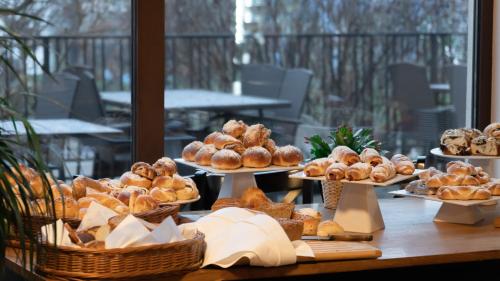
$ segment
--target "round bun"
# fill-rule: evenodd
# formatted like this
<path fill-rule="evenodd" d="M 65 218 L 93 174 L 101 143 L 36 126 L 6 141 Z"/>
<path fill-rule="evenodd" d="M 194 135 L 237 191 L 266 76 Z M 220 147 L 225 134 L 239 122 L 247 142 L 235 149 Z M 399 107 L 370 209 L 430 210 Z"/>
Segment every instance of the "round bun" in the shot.
<path fill-rule="evenodd" d="M 139 213 L 152 210 L 158 208 L 158 203 L 152 196 L 148 195 L 138 195 L 134 191 L 131 195 L 129 205 L 130 212 L 135 213 Z"/>
<path fill-rule="evenodd" d="M 213 144 L 209 144 L 205 145 L 196 153 L 195 158 L 195 162 L 199 165 L 206 166 L 210 166 L 212 157 L 217 151 L 217 150 Z"/>
<path fill-rule="evenodd" d="M 56 217 L 57 219 L 62 218 L 75 218 L 75 219 L 79 218 L 79 207 L 77 201 L 72 198 L 56 198 L 54 201 L 54 205 Z"/>
<path fill-rule="evenodd" d="M 181 176 L 177 174 L 174 174 L 172 178 L 172 182 L 170 188 L 172 188 L 175 190 L 177 190 L 182 189 L 186 187 L 186 179 Z"/>
<path fill-rule="evenodd" d="M 198 189 L 195 187 L 185 187 L 185 188 L 178 190 L 176 190 L 177 199 L 180 200 L 188 200 L 197 198 L 199 194 Z"/>
<path fill-rule="evenodd" d="M 153 198 L 159 202 L 164 203 L 173 202 L 177 200 L 176 192 L 174 189 L 166 188 L 162 188 L 154 187 L 154 188 L 150 190 L 150 194 L 152 198 Z"/>
<path fill-rule="evenodd" d="M 131 172 L 137 175 L 139 175 L 148 179 L 152 180 L 155 176 L 155 170 L 148 163 L 142 162 L 137 162 L 133 164 L 131 168 Z"/>
<path fill-rule="evenodd" d="M 242 142 L 239 140 L 229 135 L 219 135 L 215 140 L 214 144 L 217 149 L 230 149 L 235 151 L 241 155 L 245 150 L 245 147 L 244 147 Z"/>
<path fill-rule="evenodd" d="M 211 166 L 217 169 L 227 170 L 231 170 L 240 168 L 242 164 L 241 157 L 238 153 L 232 150 L 227 149 L 223 149 L 218 151 L 212 156 L 211 162 Z"/>
<path fill-rule="evenodd" d="M 216 138 L 220 135 L 222 135 L 222 133 L 220 132 L 212 132 L 212 133 L 206 136 L 204 140 L 204 144 L 214 144 Z"/>
<path fill-rule="evenodd" d="M 256 168 L 260 168 L 269 166 L 271 164 L 272 160 L 272 156 L 270 152 L 266 149 L 262 147 L 256 146 L 255 147 L 251 147 L 246 150 L 242 155 L 242 163 L 244 167 Z"/>
<path fill-rule="evenodd" d="M 177 168 L 175 162 L 171 159 L 167 157 L 163 157 L 159 159 L 152 166 L 155 171 L 157 176 L 171 176 L 177 172 Z"/>
<path fill-rule="evenodd" d="M 241 197 L 241 203 L 243 207 L 248 208 L 256 208 L 265 205 L 271 204 L 272 202 L 265 194 L 262 190 L 257 187 L 251 187 L 244 190 L 244 191 Z"/>
<path fill-rule="evenodd" d="M 283 166 L 294 166 L 298 165 L 302 160 L 303 162 L 303 155 L 301 151 L 296 147 L 291 145 L 287 145 L 287 146 L 280 147 L 274 152 L 272 162 L 274 165 Z"/>
<path fill-rule="evenodd" d="M 116 197 L 119 200 L 124 204 L 128 206 L 129 204 L 129 200 L 131 195 L 129 191 L 124 190 L 124 191 L 119 192 Z"/>
<path fill-rule="evenodd" d="M 149 189 L 150 188 L 152 183 L 150 179 L 141 176 L 133 173 L 131 172 L 125 172 L 120 178 L 120 180 L 124 186 L 134 186 L 141 187 Z"/>
<path fill-rule="evenodd" d="M 198 141 L 194 141 L 192 142 L 186 146 L 184 148 L 181 155 L 182 155 L 182 158 L 187 161 L 194 162 L 196 153 L 204 146 L 203 142 Z"/>
<path fill-rule="evenodd" d="M 500 123 L 492 123 L 486 127 L 483 132 L 488 137 L 492 137 L 496 139 L 500 139 Z"/>
<path fill-rule="evenodd" d="M 152 187 L 167 188 L 171 188 L 172 186 L 173 177 L 169 176 L 157 176 L 152 182 Z"/>
<path fill-rule="evenodd" d="M 272 139 L 268 139 L 264 145 L 264 148 L 268 150 L 271 154 L 272 155 L 273 155 L 277 148 L 276 144 L 275 143 Z"/>
<path fill-rule="evenodd" d="M 264 125 L 260 124 L 254 124 L 256 125 L 249 126 L 243 136 L 243 143 L 245 147 L 259 146 L 263 146 L 267 141 L 271 134 L 271 130 L 267 129 Z"/>
<path fill-rule="evenodd" d="M 248 126 L 242 121 L 230 120 L 229 121 L 225 123 L 222 129 L 223 133 L 229 135 L 230 135 L 235 138 L 240 138 L 245 132 Z"/>

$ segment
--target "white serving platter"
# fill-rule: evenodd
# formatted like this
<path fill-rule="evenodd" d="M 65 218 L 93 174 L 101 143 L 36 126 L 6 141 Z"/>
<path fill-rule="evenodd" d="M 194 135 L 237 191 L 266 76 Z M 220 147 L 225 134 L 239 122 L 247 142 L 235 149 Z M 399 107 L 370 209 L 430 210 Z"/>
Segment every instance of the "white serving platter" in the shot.
<path fill-rule="evenodd" d="M 430 153 L 439 157 L 454 159 L 474 159 L 478 160 L 491 159 L 500 159 L 500 156 L 496 156 L 476 155 L 454 155 L 444 154 L 440 148 L 439 147 L 431 149 Z"/>
<path fill-rule="evenodd" d="M 345 183 L 358 184 L 376 186 L 388 186 L 417 176 L 420 171 L 421 170 L 416 170 L 413 175 L 404 175 L 398 174 L 393 178 L 387 181 L 383 182 L 375 182 L 368 178 L 368 179 L 357 181 L 350 181 L 346 179 L 341 180 L 340 182 Z M 290 179 L 291 178 L 311 180 L 317 180 L 322 181 L 326 180 L 326 176 L 313 177 L 309 177 L 305 175 L 303 171 L 302 171 L 289 175 Z"/>
<path fill-rule="evenodd" d="M 173 159 L 178 163 L 184 164 L 195 168 L 210 172 L 216 174 L 227 174 L 250 173 L 264 172 L 277 171 L 284 171 L 297 170 L 301 170 L 304 168 L 301 166 L 293 166 L 289 167 L 272 165 L 267 167 L 261 168 L 250 168 L 242 167 L 237 169 L 231 170 L 227 170 L 217 169 L 210 166 L 203 166 L 196 163 L 187 161 L 181 158 Z"/>
<path fill-rule="evenodd" d="M 388 192 L 391 194 L 403 196 L 412 197 L 440 202 L 449 204 L 453 204 L 463 206 L 471 206 L 478 205 L 486 203 L 494 202 L 495 201 L 500 200 L 500 196 L 493 196 L 489 199 L 485 200 L 445 200 L 441 199 L 436 195 L 423 195 L 411 193 L 405 190 L 397 190 L 399 191 L 394 191 Z"/>

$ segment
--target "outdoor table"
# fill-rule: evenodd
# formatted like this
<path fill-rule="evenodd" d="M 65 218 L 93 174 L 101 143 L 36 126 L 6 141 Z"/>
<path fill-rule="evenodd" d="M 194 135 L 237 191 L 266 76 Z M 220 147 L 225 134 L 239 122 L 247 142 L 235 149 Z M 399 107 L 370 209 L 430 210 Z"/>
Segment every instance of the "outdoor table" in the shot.
<path fill-rule="evenodd" d="M 405 268 L 410 269 L 418 266 L 433 265 L 448 265 L 469 263 L 479 261 L 500 261 L 500 228 L 495 228 L 492 224 L 494 217 L 500 215 L 500 206 L 481 206 L 482 210 L 485 214 L 485 219 L 475 225 L 466 225 L 446 223 L 436 223 L 432 221 L 434 215 L 440 207 L 440 203 L 436 202 L 411 198 L 379 199 L 381 210 L 385 219 L 385 229 L 373 233 L 374 239 L 368 243 L 381 249 L 383 255 L 377 259 L 301 263 L 287 266 L 268 268 L 244 266 L 239 266 L 223 269 L 213 267 L 201 269 L 179 276 L 171 276 L 168 280 L 231 280 L 257 278 L 264 278 L 303 277 L 310 275 L 329 274 L 347 272 L 386 269 L 385 274 L 389 274 L 396 268 Z M 7 253 L 7 266 L 12 270 L 31 280 L 45 280 L 38 275 L 28 272 L 22 268 L 16 258 L 14 250 L 9 249 Z M 322 208 L 322 204 L 298 205 L 297 208 L 312 207 L 321 211 L 324 219 L 332 217 L 333 211 Z M 184 217 L 195 218 L 209 211 L 181 212 Z M 148 280 L 167 280 L 159 278 L 148 278 Z M 314 280 L 310 276 L 307 280 Z"/>
<path fill-rule="evenodd" d="M 122 131 L 118 129 L 77 119 L 67 118 L 63 118 L 59 119 L 28 119 L 29 122 L 38 135 L 70 135 L 93 134 L 98 134 L 121 133 Z M 0 128 L 4 129 L 3 134 L 14 135 L 15 133 L 15 129 L 11 120 L 2 120 L 0 123 Z M 22 135 L 26 133 L 21 121 L 16 121 L 16 125 L 18 132 Z"/>
<path fill-rule="evenodd" d="M 166 111 L 181 110 L 223 111 L 228 112 L 250 109 L 254 109 L 259 111 L 259 116 L 262 117 L 262 109 L 290 107 L 291 101 L 285 100 L 242 95 L 236 95 L 229 93 L 197 89 L 176 89 L 174 90 L 165 90 L 164 107 Z M 118 91 L 116 92 L 101 92 L 101 98 L 106 103 L 121 106 L 131 106 L 131 93 L 126 91 Z"/>

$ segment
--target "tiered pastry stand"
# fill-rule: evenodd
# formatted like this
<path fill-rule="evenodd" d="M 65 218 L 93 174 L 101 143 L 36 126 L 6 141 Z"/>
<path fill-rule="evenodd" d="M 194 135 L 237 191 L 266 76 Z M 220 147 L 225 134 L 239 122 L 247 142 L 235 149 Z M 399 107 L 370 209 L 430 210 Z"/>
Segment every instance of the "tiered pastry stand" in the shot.
<path fill-rule="evenodd" d="M 258 172 L 286 171 L 295 170 L 302 170 L 301 166 L 284 167 L 282 166 L 271 166 L 263 168 L 241 168 L 233 170 L 222 170 L 207 166 L 203 166 L 199 165 L 194 162 L 185 161 L 183 158 L 177 158 L 175 161 L 189 166 L 215 174 L 222 175 L 224 176 L 224 180 L 220 190 L 218 198 L 236 198 L 240 197 L 245 189 L 257 186 L 254 174 Z"/>
<path fill-rule="evenodd" d="M 456 159 L 462 159 L 466 162 L 482 161 L 479 165 L 472 163 L 470 164 L 473 164 L 477 166 L 481 166 L 486 172 L 492 175 L 493 173 L 492 165 L 492 161 L 483 161 L 486 160 L 499 160 L 500 156 L 496 156 L 474 155 L 452 155 L 444 154 L 440 148 L 436 148 L 432 148 L 430 152 L 434 155 L 441 158 Z"/>
<path fill-rule="evenodd" d="M 412 175 L 399 175 L 388 181 L 380 183 L 373 182 L 369 179 L 357 181 L 340 180 L 343 184 L 342 192 L 335 212 L 334 220 L 341 225 L 345 231 L 364 233 L 371 233 L 385 228 L 384 222 L 374 189 L 375 186 L 389 186 L 416 176 L 417 172 Z M 289 176 L 295 178 L 307 180 L 317 180 L 322 181 L 327 179 L 324 176 L 320 177 L 308 177 L 302 171 Z"/>
<path fill-rule="evenodd" d="M 482 220 L 484 217 L 479 207 L 481 204 L 495 202 L 500 199 L 500 196 L 492 196 L 491 199 L 485 200 L 444 200 L 440 199 L 435 195 L 420 195 L 411 193 L 405 190 L 391 191 L 388 193 L 404 196 L 413 197 L 440 202 L 443 203 L 436 215 L 434 219 L 435 222 L 444 222 L 464 224 L 474 224 Z"/>

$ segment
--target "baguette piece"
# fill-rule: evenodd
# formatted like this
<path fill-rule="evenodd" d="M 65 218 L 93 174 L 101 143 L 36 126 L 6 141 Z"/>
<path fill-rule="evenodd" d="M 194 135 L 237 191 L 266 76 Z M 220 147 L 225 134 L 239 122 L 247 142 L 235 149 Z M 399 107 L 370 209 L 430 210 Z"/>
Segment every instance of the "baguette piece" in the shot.
<path fill-rule="evenodd" d="M 323 221 L 318 225 L 317 234 L 319 236 L 328 236 L 336 234 L 341 234 L 345 233 L 343 227 L 336 222 L 332 220 L 325 220 L 327 221 Z"/>
<path fill-rule="evenodd" d="M 411 175 L 415 172 L 415 167 L 413 163 L 407 156 L 400 154 L 396 154 L 391 158 L 391 162 L 395 165 L 396 171 L 397 173 L 405 175 Z"/>
<path fill-rule="evenodd" d="M 356 181 L 366 179 L 369 177 L 372 170 L 372 166 L 369 164 L 361 162 L 358 162 L 349 167 L 346 171 L 346 178 L 351 181 Z"/>
<path fill-rule="evenodd" d="M 437 190 L 437 194 L 438 198 L 445 200 L 486 200 L 491 198 L 491 192 L 487 189 L 476 186 L 443 186 Z"/>
<path fill-rule="evenodd" d="M 360 156 L 361 163 L 362 162 L 367 163 L 373 166 L 374 167 L 378 165 L 383 163 L 383 160 L 378 151 L 372 148 L 365 148 L 361 153 L 359 156 Z"/>

